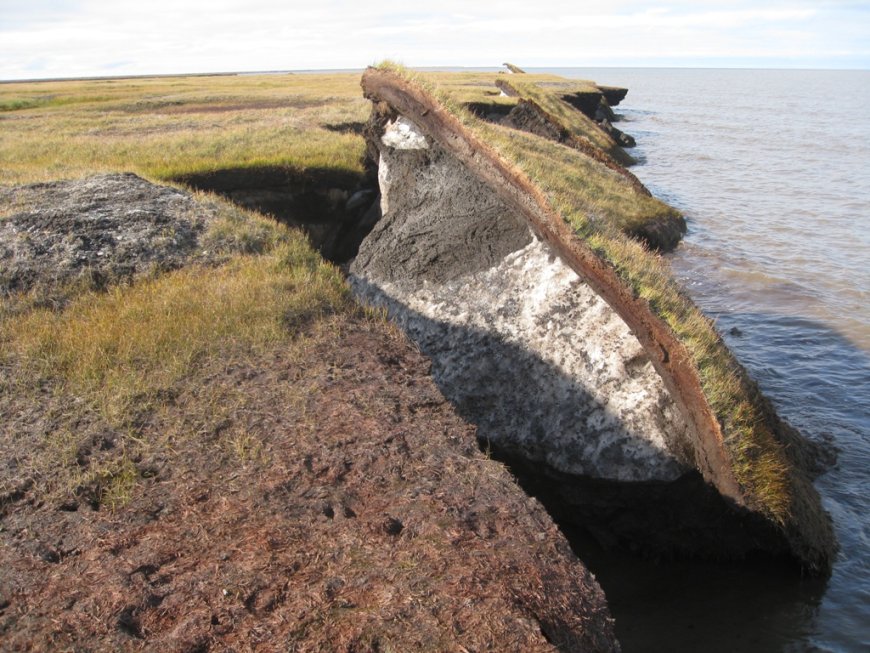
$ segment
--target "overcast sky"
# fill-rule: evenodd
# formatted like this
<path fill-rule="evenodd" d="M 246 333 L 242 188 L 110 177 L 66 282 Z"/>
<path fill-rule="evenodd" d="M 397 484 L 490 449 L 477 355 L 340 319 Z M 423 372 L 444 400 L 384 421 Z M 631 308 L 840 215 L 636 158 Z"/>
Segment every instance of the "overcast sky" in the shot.
<path fill-rule="evenodd" d="M 524 66 L 690 66 L 833 68 L 870 68 L 870 1 L 685 1 L 644 2 L 613 0 L 501 0 L 494 2 L 463 0 L 349 2 L 329 0 L 287 1 L 259 0 L 0 0 L 0 79 L 198 72 L 359 68 L 389 57 L 410 66 L 497 66 L 506 60 Z"/>

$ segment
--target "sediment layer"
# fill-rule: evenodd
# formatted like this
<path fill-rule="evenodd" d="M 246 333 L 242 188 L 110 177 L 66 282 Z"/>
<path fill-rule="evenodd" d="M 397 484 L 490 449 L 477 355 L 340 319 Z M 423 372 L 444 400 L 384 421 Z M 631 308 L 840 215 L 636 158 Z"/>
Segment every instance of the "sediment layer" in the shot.
<path fill-rule="evenodd" d="M 458 328 L 470 333 L 466 341 L 495 341 L 501 349 L 513 346 L 525 356 L 564 358 L 566 350 L 590 357 L 588 347 L 608 348 L 564 332 L 558 348 L 549 342 L 534 350 L 535 328 L 503 315 L 517 296 L 533 297 L 545 284 L 523 286 L 523 276 L 506 271 L 524 256 L 517 253 L 525 241 L 480 238 L 481 234 L 516 232 L 516 223 L 525 223 L 541 250 L 537 267 L 554 258 L 579 277 L 578 284 L 567 285 L 561 300 L 532 321 L 560 331 L 559 310 L 577 305 L 579 283 L 590 290 L 637 343 L 641 356 L 620 360 L 623 386 L 634 382 L 631 361 L 649 365 L 680 419 L 672 419 L 660 439 L 646 423 L 632 431 L 633 420 L 611 408 L 610 415 L 634 436 L 617 445 L 621 464 L 637 442 L 658 442 L 672 459 L 672 475 L 691 467 L 722 499 L 720 506 L 735 536 L 709 554 L 741 554 L 754 549 L 792 556 L 806 569 L 823 572 L 829 568 L 835 546 L 830 524 L 806 472 L 795 458 L 786 458 L 785 449 L 800 449 L 800 436 L 780 420 L 733 359 L 724 359 L 741 384 L 742 399 L 762 417 L 747 433 L 730 433 L 731 416 L 716 413 L 710 405 L 696 360 L 681 338 L 634 286 L 628 285 L 613 262 L 597 253 L 571 227 L 529 175 L 521 171 L 522 153 L 501 154 L 475 136 L 472 117 L 455 115 L 428 91 L 396 71 L 371 69 L 363 77 L 363 88 L 375 106 L 375 145 L 390 176 L 409 181 L 401 184 L 382 184 L 384 222 L 373 231 L 352 269 L 359 294 L 391 306 L 399 321 L 442 358 L 445 394 L 454 393 L 459 406 L 466 406 L 486 384 L 527 386 L 534 393 L 537 376 L 524 370 L 497 381 L 497 374 L 473 376 L 475 367 L 485 367 L 497 358 L 471 346 L 462 357 L 427 334 L 438 331 L 453 338 Z M 566 471 L 566 460 L 583 460 L 570 471 L 610 478 L 597 452 L 584 449 L 587 443 L 610 442 L 581 418 L 561 426 L 575 438 L 571 454 L 563 451 L 567 440 L 550 422 L 536 430 L 534 424 L 493 428 L 512 456 L 519 451 L 526 461 L 544 460 L 555 471 Z M 442 225 L 449 225 L 448 234 L 465 233 L 464 247 L 455 258 L 468 267 L 443 275 L 430 271 L 440 266 Z M 780 495 L 763 495 L 760 481 L 771 459 L 775 457 L 787 470 L 776 477 Z M 399 278 L 391 276 L 389 260 L 409 260 L 433 254 L 424 276 L 408 268 Z M 391 143 L 391 130 L 413 135 L 415 154 L 401 167 L 402 151 Z M 475 400 L 476 419 L 483 424 L 505 409 Z M 571 383 L 596 385 L 601 381 L 574 368 L 566 374 Z M 417 249 L 405 246 L 399 234 L 411 224 L 413 234 L 424 234 Z M 657 393 L 647 390 L 637 406 L 663 406 Z M 469 185 L 486 189 L 485 200 L 466 201 Z M 499 201 L 503 209 L 479 214 L 478 203 Z M 647 454 L 647 479 L 654 479 L 661 466 Z M 446 154 L 463 173 L 443 171 Z M 487 284 L 495 294 L 482 302 L 475 298 Z M 626 476 L 642 477 L 640 462 Z M 429 201 L 433 197 L 452 197 L 452 204 Z M 770 501 L 787 501 L 787 512 L 773 505 Z M 742 446 L 754 447 L 748 460 Z M 546 412 L 525 407 L 533 416 Z M 703 521 L 685 527 L 706 528 Z M 585 403 L 574 396 L 565 403 Z M 549 405 L 543 397 L 536 408 Z M 489 311 L 482 308 L 487 302 L 495 306 Z M 511 372 L 495 367 L 499 375 Z M 464 223 L 475 226 L 463 232 Z M 586 398 L 586 408 L 596 401 Z"/>

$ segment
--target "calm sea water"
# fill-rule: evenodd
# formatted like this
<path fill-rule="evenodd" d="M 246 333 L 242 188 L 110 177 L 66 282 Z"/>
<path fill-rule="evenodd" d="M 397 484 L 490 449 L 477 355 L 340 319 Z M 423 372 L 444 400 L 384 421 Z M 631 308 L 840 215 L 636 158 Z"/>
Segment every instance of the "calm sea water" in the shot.
<path fill-rule="evenodd" d="M 600 552 L 591 543 L 580 553 L 600 579 L 610 601 L 625 651 L 870 651 L 870 301 L 870 71 L 623 69 L 551 69 L 559 74 L 629 87 L 629 94 L 617 110 L 625 118 L 620 127 L 638 139 L 633 153 L 641 162 L 632 171 L 658 196 L 685 212 L 690 232 L 672 258 L 672 268 L 704 311 L 715 318 L 727 342 L 778 407 L 781 414 L 813 440 L 830 442 L 838 449 L 838 464 L 815 482 L 834 524 L 842 548 L 829 581 L 799 579 L 779 569 L 692 564 L 653 565 Z"/>

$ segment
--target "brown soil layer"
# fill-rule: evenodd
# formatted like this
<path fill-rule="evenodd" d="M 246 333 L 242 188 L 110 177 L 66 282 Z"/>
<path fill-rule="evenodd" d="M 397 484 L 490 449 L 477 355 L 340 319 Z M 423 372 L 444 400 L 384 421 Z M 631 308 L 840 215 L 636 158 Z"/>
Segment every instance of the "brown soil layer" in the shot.
<path fill-rule="evenodd" d="M 633 165 L 637 161 L 622 148 L 635 145 L 630 137 L 622 138 L 622 132 L 613 128 L 608 121 L 600 121 L 598 117 L 598 110 L 603 100 L 603 96 L 599 93 L 581 93 L 565 95 L 562 99 L 589 117 L 595 124 L 595 129 L 600 129 L 602 133 L 611 143 L 606 152 L 599 150 L 612 160 L 621 166 Z M 502 92 L 509 96 L 522 98 L 522 93 L 506 79 L 498 79 L 495 84 Z M 557 119 L 545 111 L 535 103 L 533 103 L 536 110 L 540 112 L 545 119 L 555 125 L 558 130 L 566 131 Z M 588 155 L 593 156 L 588 149 L 571 144 Z M 597 150 L 600 148 L 590 143 L 587 145 Z M 608 115 L 614 115 L 612 111 L 607 107 Z M 573 138 L 574 142 L 581 139 Z M 553 139 L 559 142 L 564 142 L 558 139 Z"/>
<path fill-rule="evenodd" d="M 169 446 L 134 459 L 137 481 L 128 504 L 113 509 L 99 503 L 99 481 L 62 495 L 39 493 L 40 479 L 28 476 L 30 457 L 38 455 L 47 434 L 65 429 L 92 435 L 75 455 L 79 465 L 95 465 L 123 441 L 122 435 L 91 412 L 68 409 L 77 402 L 56 388 L 30 395 L 0 383 L 0 519 L 0 641 L 2 650 L 329 651 L 616 650 L 613 631 L 602 593 L 539 504 L 521 493 L 503 467 L 476 451 L 473 429 L 458 418 L 430 380 L 428 364 L 402 336 L 379 321 L 361 316 L 332 318 L 311 328 L 309 345 L 291 354 L 283 347 L 256 356 L 213 358 L 204 371 L 166 398 L 162 409 L 140 416 L 138 438 L 160 440 L 168 424 L 184 424 L 187 435 L 172 438 Z M 228 449 L 226 432 L 246 435 Z M 222 407 L 219 421 L 208 407 Z"/>
<path fill-rule="evenodd" d="M 628 88 L 598 85 L 597 87 L 601 92 L 609 106 L 618 106 L 628 93 Z"/>

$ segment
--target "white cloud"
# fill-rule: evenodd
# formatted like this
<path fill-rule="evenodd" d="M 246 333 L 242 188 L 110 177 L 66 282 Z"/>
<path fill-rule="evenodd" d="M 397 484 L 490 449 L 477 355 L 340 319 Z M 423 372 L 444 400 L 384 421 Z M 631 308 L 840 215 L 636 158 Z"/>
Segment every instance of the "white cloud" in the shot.
<path fill-rule="evenodd" d="M 505 58 L 527 65 L 652 65 L 667 58 L 689 65 L 702 58 L 763 59 L 801 55 L 801 61 L 847 55 L 865 67 L 868 63 L 868 16 L 864 3 L 834 2 L 767 2 L 763 7 L 748 1 L 677 0 L 661 5 L 633 1 L 587 2 L 509 0 L 493 3 L 441 0 L 435 9 L 417 8 L 405 1 L 353 2 L 279 2 L 272 0 L 217 0 L 192 2 L 181 0 L 62 0 L 56 3 L 45 0 L 0 0 L 0 78 L 318 68 L 359 68 L 388 56 L 412 65 L 499 65 Z"/>

